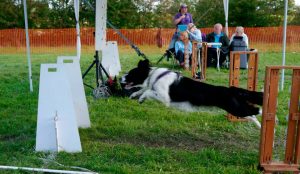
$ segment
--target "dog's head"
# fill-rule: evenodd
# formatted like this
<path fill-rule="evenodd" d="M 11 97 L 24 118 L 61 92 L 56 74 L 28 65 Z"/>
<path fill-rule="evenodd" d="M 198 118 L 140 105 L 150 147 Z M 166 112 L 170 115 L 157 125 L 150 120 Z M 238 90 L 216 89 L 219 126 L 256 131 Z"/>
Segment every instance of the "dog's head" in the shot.
<path fill-rule="evenodd" d="M 130 87 L 142 84 L 148 76 L 149 74 L 150 68 L 150 64 L 148 59 L 144 59 L 146 60 L 140 60 L 137 67 L 130 70 L 127 75 L 123 76 L 122 80 L 121 80 L 124 85 L 125 83 L 126 87 L 124 88 L 129 87 Z"/>

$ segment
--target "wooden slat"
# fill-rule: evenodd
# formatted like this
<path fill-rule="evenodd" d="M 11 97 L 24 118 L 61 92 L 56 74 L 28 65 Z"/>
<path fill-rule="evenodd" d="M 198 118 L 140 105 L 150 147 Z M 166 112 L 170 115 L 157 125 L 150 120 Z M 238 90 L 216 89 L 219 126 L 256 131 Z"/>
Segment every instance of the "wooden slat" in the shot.
<path fill-rule="evenodd" d="M 261 163 L 261 168 L 262 166 L 264 170 L 264 174 L 271 173 L 271 174 L 275 172 L 294 172 L 299 173 L 299 165 L 297 164 L 288 164 L 281 162 L 270 162 L 272 163 L 262 164 Z"/>
<path fill-rule="evenodd" d="M 279 70 L 280 69 L 272 69 L 268 67 L 267 66 L 266 71 L 265 87 L 264 92 L 263 113 L 262 118 L 261 139 L 261 145 L 260 150 L 261 148 L 260 157 L 260 163 L 266 163 L 271 162 L 272 157 L 273 145 L 274 135 L 275 119 L 276 118 L 272 119 L 266 117 L 271 115 L 268 113 L 276 113 L 277 98 L 278 92 Z M 273 117 L 275 117 L 275 114 L 273 114 Z"/>
<path fill-rule="evenodd" d="M 233 54 L 233 60 L 234 58 L 233 65 L 233 69 L 234 67 L 233 73 L 233 77 L 231 86 L 239 87 L 239 83 L 240 69 L 240 54 Z"/>
<path fill-rule="evenodd" d="M 191 74 L 194 79 L 195 77 L 195 75 L 197 70 L 197 66 L 198 62 L 197 61 L 197 50 L 198 52 L 197 42 L 193 41 L 192 46 L 192 59 Z"/>
<path fill-rule="evenodd" d="M 300 70 L 294 70 L 293 73 L 292 84 L 290 100 L 289 119 L 288 125 L 287 140 L 286 145 L 285 162 L 288 163 L 298 163 L 299 159 L 299 132 L 300 128 L 298 126 L 298 132 L 297 129 L 297 123 L 299 126 L 298 120 L 293 119 L 294 114 L 300 113 L 299 112 L 299 104 L 300 84 Z M 295 156 L 294 154 L 295 151 Z"/>
<path fill-rule="evenodd" d="M 206 80 L 206 76 L 207 62 L 207 44 L 208 43 L 204 42 L 202 44 L 202 49 L 201 64 L 202 64 L 201 71 L 201 78 L 202 80 Z"/>
<path fill-rule="evenodd" d="M 247 89 L 251 91 L 256 91 L 257 86 L 258 74 L 258 53 L 254 54 L 249 54 L 248 67 L 248 74 Z"/>

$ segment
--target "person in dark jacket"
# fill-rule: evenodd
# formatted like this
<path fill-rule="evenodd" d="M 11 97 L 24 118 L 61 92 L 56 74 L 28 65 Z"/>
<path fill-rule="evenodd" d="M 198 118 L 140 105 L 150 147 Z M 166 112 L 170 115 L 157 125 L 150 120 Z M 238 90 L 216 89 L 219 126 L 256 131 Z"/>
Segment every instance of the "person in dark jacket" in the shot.
<path fill-rule="evenodd" d="M 207 66 L 211 66 L 215 67 L 217 63 L 217 48 L 221 49 L 220 50 L 220 57 L 219 62 L 221 66 L 226 59 L 227 54 L 228 56 L 229 50 L 229 39 L 227 35 L 223 32 L 222 31 L 222 25 L 219 23 L 218 23 L 214 25 L 214 32 L 210 33 L 206 36 L 206 41 L 209 43 L 219 43 L 223 44 L 220 46 L 214 45 L 208 46 L 207 61 Z"/>

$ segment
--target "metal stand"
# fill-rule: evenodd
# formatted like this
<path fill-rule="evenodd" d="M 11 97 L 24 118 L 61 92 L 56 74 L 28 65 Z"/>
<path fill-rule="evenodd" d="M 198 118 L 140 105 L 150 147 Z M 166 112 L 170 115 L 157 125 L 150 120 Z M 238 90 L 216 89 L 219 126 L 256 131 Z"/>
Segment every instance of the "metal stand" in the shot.
<path fill-rule="evenodd" d="M 171 51 L 169 48 L 167 51 L 166 49 L 166 52 L 161 56 L 163 57 L 160 57 L 156 64 L 158 64 L 165 58 L 166 58 L 168 62 L 169 60 L 169 58 L 173 56 L 174 58 L 175 56 Z"/>
<path fill-rule="evenodd" d="M 97 50 L 96 50 L 94 58 L 94 61 L 92 63 L 84 73 L 83 72 L 82 78 L 84 79 L 85 77 L 94 66 L 95 64 L 96 76 L 96 84 L 98 88 L 100 85 L 99 80 L 101 80 L 101 83 L 104 83 L 104 78 L 101 70 L 103 70 L 103 71 L 107 77 L 108 79 L 109 77 L 109 76 L 107 72 L 102 65 L 99 60 L 99 54 Z M 93 89 L 95 89 L 92 86 L 84 83 L 84 85 L 85 85 Z M 102 79 L 99 79 L 99 75 L 100 77 Z"/>

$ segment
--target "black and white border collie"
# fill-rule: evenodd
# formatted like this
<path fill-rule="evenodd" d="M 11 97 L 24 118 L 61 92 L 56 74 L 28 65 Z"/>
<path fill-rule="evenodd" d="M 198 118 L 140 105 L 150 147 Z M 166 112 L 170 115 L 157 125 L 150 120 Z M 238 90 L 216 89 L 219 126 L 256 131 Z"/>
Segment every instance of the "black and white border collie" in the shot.
<path fill-rule="evenodd" d="M 260 109 L 257 105 L 262 105 L 263 101 L 263 93 L 261 92 L 250 91 L 235 87 L 230 87 L 216 86 L 193 80 L 193 79 L 182 76 L 178 73 L 171 71 L 166 68 L 158 68 L 150 67 L 149 60 L 145 59 L 138 62 L 138 67 L 130 70 L 128 74 L 124 76 L 122 80 L 127 90 L 133 87 L 140 87 L 139 91 L 133 92 L 130 96 L 130 98 L 138 98 L 140 103 L 149 98 L 157 100 L 163 103 L 167 106 L 179 106 L 181 103 L 185 108 L 189 105 L 193 107 L 197 106 L 216 106 L 238 117 L 245 117 L 255 122 L 259 128 L 260 124 L 254 115 L 260 114 Z"/>

